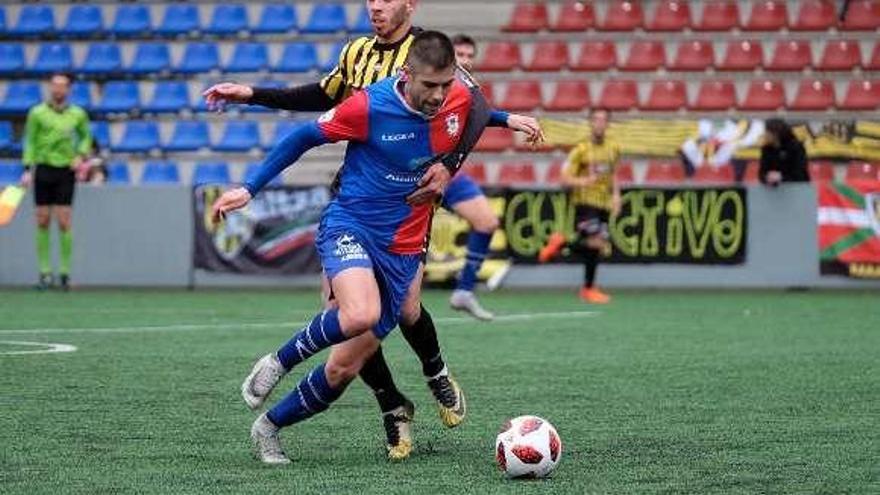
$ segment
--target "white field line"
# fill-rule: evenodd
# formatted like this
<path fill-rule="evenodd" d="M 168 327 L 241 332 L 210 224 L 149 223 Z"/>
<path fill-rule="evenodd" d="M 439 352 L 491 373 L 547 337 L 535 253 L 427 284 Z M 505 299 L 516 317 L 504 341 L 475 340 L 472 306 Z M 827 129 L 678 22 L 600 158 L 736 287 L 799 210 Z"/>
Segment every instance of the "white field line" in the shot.
<path fill-rule="evenodd" d="M 0 355 L 17 355 L 40 354 L 52 353 L 73 352 L 77 350 L 77 347 L 69 344 L 46 343 L 42 342 L 18 341 L 0 341 L 0 345 L 28 346 L 29 347 L 43 347 L 43 349 L 10 351 L 0 351 Z"/>

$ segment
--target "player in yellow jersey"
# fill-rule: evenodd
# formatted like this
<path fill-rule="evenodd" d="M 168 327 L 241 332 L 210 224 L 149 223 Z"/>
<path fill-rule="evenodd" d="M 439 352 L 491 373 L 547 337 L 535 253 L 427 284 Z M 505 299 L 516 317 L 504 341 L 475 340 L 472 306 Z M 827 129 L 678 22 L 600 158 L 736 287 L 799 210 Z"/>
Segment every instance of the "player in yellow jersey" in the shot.
<path fill-rule="evenodd" d="M 610 297 L 595 286 L 595 275 L 602 251 L 608 248 L 609 236 L 608 224 L 611 216 L 619 213 L 621 202 L 620 190 L 614 175 L 620 154 L 619 145 L 605 135 L 611 113 L 604 109 L 594 109 L 590 116 L 591 130 L 588 139 L 575 146 L 570 153 L 562 174 L 562 184 L 569 188 L 576 215 L 576 238 L 570 242 L 560 233 L 553 233 L 539 255 L 539 261 L 545 263 L 557 256 L 566 245 L 583 256 L 585 267 L 584 285 L 580 291 L 580 298 L 589 303 L 602 304 L 610 302 Z"/>

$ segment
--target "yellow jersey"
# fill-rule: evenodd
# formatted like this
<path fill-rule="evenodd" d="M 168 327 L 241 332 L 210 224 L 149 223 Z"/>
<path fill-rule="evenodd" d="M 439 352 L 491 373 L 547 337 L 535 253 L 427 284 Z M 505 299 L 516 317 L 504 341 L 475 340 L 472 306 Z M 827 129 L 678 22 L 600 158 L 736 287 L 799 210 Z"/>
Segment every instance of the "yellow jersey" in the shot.
<path fill-rule="evenodd" d="M 378 42 L 376 37 L 360 37 L 346 44 L 340 52 L 338 64 L 331 72 L 320 81 L 321 86 L 330 98 L 337 102 L 346 98 L 354 92 L 397 73 L 404 64 L 410 47 L 416 34 L 420 32 L 420 28 L 412 28 L 409 33 L 400 40 L 391 44 L 383 44 Z"/>
<path fill-rule="evenodd" d="M 581 177 L 592 176 L 596 177 L 596 181 L 590 186 L 574 188 L 571 193 L 571 202 L 576 205 L 586 205 L 610 211 L 612 207 L 612 199 L 616 168 L 620 155 L 619 145 L 606 136 L 601 143 L 596 143 L 591 140 L 581 142 L 574 147 L 569 154 L 564 173 L 573 177 Z"/>

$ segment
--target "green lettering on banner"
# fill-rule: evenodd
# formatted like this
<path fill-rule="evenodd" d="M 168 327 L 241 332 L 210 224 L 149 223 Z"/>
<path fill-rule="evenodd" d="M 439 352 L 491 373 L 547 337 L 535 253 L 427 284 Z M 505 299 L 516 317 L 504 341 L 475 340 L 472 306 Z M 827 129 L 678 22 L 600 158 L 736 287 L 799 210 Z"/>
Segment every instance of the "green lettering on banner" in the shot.
<path fill-rule="evenodd" d="M 715 226 L 715 234 L 713 238 L 713 247 L 720 257 L 727 258 L 734 256 L 740 248 L 743 238 L 743 229 L 745 209 L 741 196 L 736 193 L 736 191 L 727 190 L 722 192 L 718 198 L 718 210 L 719 214 Z M 725 203 L 729 203 L 729 207 L 733 209 L 733 218 L 722 218 Z"/>
<path fill-rule="evenodd" d="M 684 206 L 685 222 L 684 220 L 685 231 L 691 256 L 698 259 L 705 257 L 706 249 L 712 232 L 712 228 L 707 228 L 710 224 L 713 211 L 714 199 L 717 193 L 713 190 L 706 190 L 702 196 L 701 201 L 696 191 L 685 191 L 681 195 Z"/>

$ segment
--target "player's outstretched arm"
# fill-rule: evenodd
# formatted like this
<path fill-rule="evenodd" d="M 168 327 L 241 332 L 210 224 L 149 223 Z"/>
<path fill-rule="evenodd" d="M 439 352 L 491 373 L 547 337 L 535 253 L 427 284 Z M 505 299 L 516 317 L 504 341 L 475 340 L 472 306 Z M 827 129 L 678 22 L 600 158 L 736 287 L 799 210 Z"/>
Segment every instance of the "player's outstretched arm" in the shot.
<path fill-rule="evenodd" d="M 203 92 L 208 108 L 214 111 L 222 111 L 225 105 L 232 103 L 259 105 L 270 108 L 305 112 L 324 111 L 328 110 L 334 106 L 334 102 L 321 87 L 319 83 L 315 83 L 287 88 L 262 88 L 227 82 L 214 85 Z"/>

